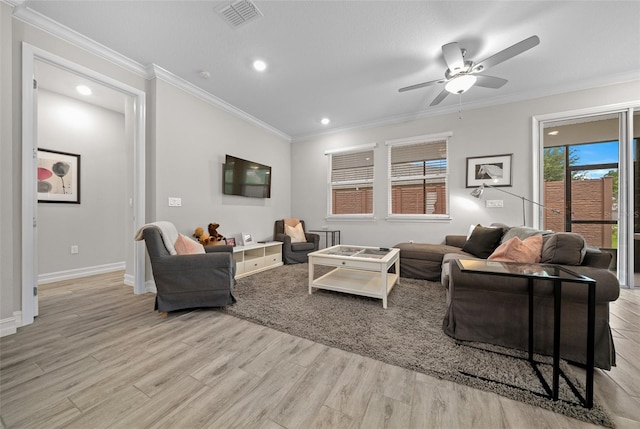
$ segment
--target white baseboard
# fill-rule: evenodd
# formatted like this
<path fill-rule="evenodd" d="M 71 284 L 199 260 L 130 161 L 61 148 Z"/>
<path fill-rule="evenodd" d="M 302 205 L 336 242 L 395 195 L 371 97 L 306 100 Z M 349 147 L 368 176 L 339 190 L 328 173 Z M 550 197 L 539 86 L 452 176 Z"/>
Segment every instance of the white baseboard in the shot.
<path fill-rule="evenodd" d="M 3 337 L 9 335 L 16 334 L 17 330 L 16 322 L 14 317 L 10 317 L 10 318 L 1 319 L 0 322 L 0 337 Z"/>
<path fill-rule="evenodd" d="M 123 283 L 124 282 L 125 285 L 133 287 L 135 286 L 135 283 L 134 276 L 130 274 L 126 274 L 125 272 Z"/>
<path fill-rule="evenodd" d="M 144 293 L 150 292 L 153 293 L 157 293 L 157 291 L 154 280 L 146 280 L 144 286 Z M 124 284 L 128 286 L 134 287 L 135 285 L 134 276 L 129 274 L 125 274 L 124 279 Z"/>
<path fill-rule="evenodd" d="M 12 317 L 0 320 L 0 337 L 5 337 L 3 336 L 11 335 L 16 333 L 18 327 L 22 326 L 22 311 L 15 311 Z"/>
<path fill-rule="evenodd" d="M 117 263 L 107 264 L 103 265 L 70 270 L 38 275 L 38 284 L 45 284 L 65 280 L 84 277 L 92 275 L 107 273 L 117 271 L 125 270 L 126 265 L 125 262 L 119 262 Z"/>

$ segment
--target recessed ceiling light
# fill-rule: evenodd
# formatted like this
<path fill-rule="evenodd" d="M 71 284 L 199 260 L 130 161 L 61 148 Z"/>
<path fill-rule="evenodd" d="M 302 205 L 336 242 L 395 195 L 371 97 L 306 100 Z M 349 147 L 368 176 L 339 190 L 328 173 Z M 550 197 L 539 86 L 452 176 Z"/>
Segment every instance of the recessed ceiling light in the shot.
<path fill-rule="evenodd" d="M 559 131 L 557 130 L 552 131 L 548 132 L 548 135 L 555 136 L 559 134 Z"/>
<path fill-rule="evenodd" d="M 255 60 L 253 63 L 253 65 L 254 69 L 261 72 L 262 71 L 266 70 L 267 66 L 266 62 L 265 62 L 262 60 Z"/>
<path fill-rule="evenodd" d="M 330 119 L 326 117 L 325 117 L 321 119 L 321 123 L 324 125 L 328 125 L 330 123 Z"/>
<path fill-rule="evenodd" d="M 76 88 L 77 92 L 83 95 L 87 96 L 92 94 L 92 91 L 88 86 L 84 85 L 78 85 Z"/>

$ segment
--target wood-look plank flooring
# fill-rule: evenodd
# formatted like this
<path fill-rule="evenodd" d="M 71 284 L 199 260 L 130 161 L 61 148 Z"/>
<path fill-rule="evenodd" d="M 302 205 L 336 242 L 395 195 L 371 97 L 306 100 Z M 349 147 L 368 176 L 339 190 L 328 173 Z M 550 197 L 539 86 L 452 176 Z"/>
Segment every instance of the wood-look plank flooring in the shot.
<path fill-rule="evenodd" d="M 44 285 L 40 289 L 40 313 L 34 324 L 20 328 L 17 333 L 0 339 L 0 428 L 252 428 L 260 429 L 339 428 L 587 428 L 595 426 L 487 392 L 444 381 L 290 335 L 210 310 L 176 312 L 163 319 L 153 308 L 153 294 L 137 296 L 123 282 L 122 271 Z M 622 290 L 620 299 L 611 305 L 611 318 L 619 364 L 611 372 L 596 370 L 596 398 L 607 407 L 619 428 L 640 428 L 640 290 Z"/>

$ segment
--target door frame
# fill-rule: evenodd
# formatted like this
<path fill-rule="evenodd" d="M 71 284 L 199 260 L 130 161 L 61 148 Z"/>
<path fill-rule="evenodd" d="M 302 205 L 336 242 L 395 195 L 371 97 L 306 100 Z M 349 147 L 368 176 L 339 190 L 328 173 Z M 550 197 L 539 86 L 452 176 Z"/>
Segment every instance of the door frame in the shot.
<path fill-rule="evenodd" d="M 634 241 L 633 180 L 624 180 L 624 178 L 633 177 L 633 163 L 631 159 L 633 139 L 633 118 L 635 110 L 640 110 L 640 100 L 629 102 L 535 116 L 532 117 L 532 141 L 533 199 L 541 202 L 543 197 L 541 182 L 543 176 L 544 126 L 548 122 L 595 117 L 608 114 L 621 114 L 619 126 L 619 179 L 619 198 L 618 205 L 619 209 L 618 222 L 619 231 L 618 238 L 618 276 L 621 287 L 628 288 L 634 287 L 633 269 L 634 263 L 634 252 L 633 245 Z M 533 227 L 540 228 L 543 214 L 541 209 L 533 211 Z"/>
<path fill-rule="evenodd" d="M 133 231 L 137 231 L 144 223 L 146 194 L 145 189 L 145 146 L 146 96 L 145 92 L 27 43 L 22 41 L 22 231 L 21 268 L 22 286 L 21 325 L 32 324 L 36 314 L 37 266 L 37 187 L 36 178 L 37 124 L 34 79 L 35 62 L 39 60 L 95 81 L 133 98 L 133 164 L 134 168 L 133 179 Z M 145 250 L 142 242 L 134 242 L 133 263 L 134 293 L 140 294 L 145 292 L 144 282 L 145 278 Z"/>

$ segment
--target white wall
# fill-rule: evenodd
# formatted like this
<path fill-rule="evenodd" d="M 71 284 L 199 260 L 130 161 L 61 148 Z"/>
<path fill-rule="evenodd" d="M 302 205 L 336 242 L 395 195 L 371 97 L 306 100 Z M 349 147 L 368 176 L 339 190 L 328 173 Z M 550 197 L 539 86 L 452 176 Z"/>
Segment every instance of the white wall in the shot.
<path fill-rule="evenodd" d="M 292 215 L 305 219 L 309 228 L 314 229 L 325 225 L 332 229 L 341 229 L 342 243 L 381 246 L 392 246 L 397 243 L 412 240 L 417 242 L 440 243 L 447 234 L 465 234 L 470 224 L 500 222 L 512 225 L 522 225 L 522 203 L 519 199 L 491 189 L 486 190 L 483 199 L 477 200 L 469 195 L 470 189 L 465 187 L 466 157 L 513 154 L 513 186 L 504 189 L 531 199 L 533 166 L 531 159 L 533 151 L 531 123 L 533 116 L 625 102 L 640 100 L 640 80 L 599 88 L 475 110 L 463 110 L 463 120 L 457 113 L 396 124 L 350 130 L 292 143 Z M 392 222 L 384 220 L 387 213 L 387 155 L 386 140 L 439 133 L 450 131 L 454 134 L 449 141 L 449 186 L 451 221 L 429 222 Z M 375 149 L 374 208 L 375 221 L 351 221 L 327 220 L 327 161 L 324 150 L 365 144 L 373 142 L 379 146 Z M 485 199 L 502 199 L 505 208 L 485 208 Z M 527 204 L 527 224 L 531 224 L 532 206 Z"/>
<path fill-rule="evenodd" d="M 0 3 L 0 151 L 0 196 L 2 203 L 0 207 L 0 253 L 2 257 L 0 263 L 0 335 L 8 334 L 15 331 L 14 313 L 17 309 L 15 305 L 15 295 L 20 296 L 20 289 L 13 286 L 19 281 L 19 270 L 20 258 L 15 255 L 20 253 L 20 249 L 16 244 L 17 235 L 21 224 L 15 220 L 16 211 L 14 207 L 15 195 L 13 190 L 14 182 L 14 152 L 17 148 L 13 144 L 13 121 L 12 106 L 13 94 L 12 69 L 11 30 L 11 9 L 6 3 Z"/>
<path fill-rule="evenodd" d="M 125 123 L 123 114 L 86 103 L 45 90 L 38 90 L 38 148 L 80 154 L 80 204 L 38 203 L 38 271 L 40 275 L 102 266 L 108 264 L 125 263 L 125 240 L 131 242 L 132 236 L 125 237 L 128 201 L 132 186 L 127 169 L 133 153 L 125 149 Z M 70 248 L 73 244 L 79 246 L 79 253 L 71 255 Z"/>
<path fill-rule="evenodd" d="M 291 198 L 290 143 L 241 119 L 186 93 L 169 83 L 156 79 L 155 96 L 155 149 L 148 159 L 153 159 L 148 178 L 155 186 L 153 210 L 155 220 L 168 220 L 175 223 L 181 233 L 190 236 L 196 227 L 200 226 L 206 229 L 209 223 L 220 223 L 218 232 L 226 237 L 238 236 L 243 232 L 251 233 L 255 240 L 272 240 L 274 220 L 290 216 Z M 267 199 L 222 195 L 222 166 L 227 154 L 272 166 L 272 197 Z M 182 207 L 168 207 L 168 197 L 178 197 L 182 199 Z"/>

